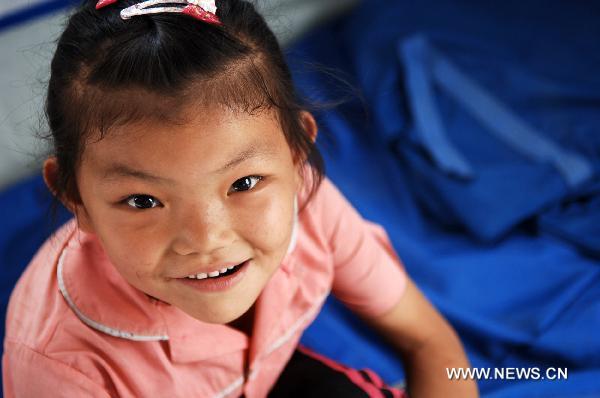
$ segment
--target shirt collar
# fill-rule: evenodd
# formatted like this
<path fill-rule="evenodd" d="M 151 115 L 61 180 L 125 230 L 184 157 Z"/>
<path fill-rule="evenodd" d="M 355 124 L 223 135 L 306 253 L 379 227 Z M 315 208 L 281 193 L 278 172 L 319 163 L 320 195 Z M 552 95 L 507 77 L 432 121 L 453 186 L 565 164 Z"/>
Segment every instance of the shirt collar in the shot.
<path fill-rule="evenodd" d="M 111 264 L 96 237 L 77 228 L 75 219 L 67 226 L 73 229 L 68 242 L 60 254 L 57 269 L 57 277 L 59 288 L 67 303 L 79 318 L 90 327 L 113 336 L 138 341 L 156 341 L 168 339 L 167 330 L 164 324 L 156 320 L 156 312 L 159 302 L 150 298 L 127 283 Z"/>

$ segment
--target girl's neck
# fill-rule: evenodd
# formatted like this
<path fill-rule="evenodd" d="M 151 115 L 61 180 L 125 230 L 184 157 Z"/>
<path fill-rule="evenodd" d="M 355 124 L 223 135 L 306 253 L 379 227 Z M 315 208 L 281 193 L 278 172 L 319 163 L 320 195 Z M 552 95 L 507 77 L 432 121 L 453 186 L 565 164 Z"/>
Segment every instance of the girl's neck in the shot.
<path fill-rule="evenodd" d="M 231 322 L 227 324 L 227 325 L 244 333 L 251 337 L 254 320 L 255 311 L 254 310 L 255 308 L 254 303 L 248 311 L 238 318 Z"/>

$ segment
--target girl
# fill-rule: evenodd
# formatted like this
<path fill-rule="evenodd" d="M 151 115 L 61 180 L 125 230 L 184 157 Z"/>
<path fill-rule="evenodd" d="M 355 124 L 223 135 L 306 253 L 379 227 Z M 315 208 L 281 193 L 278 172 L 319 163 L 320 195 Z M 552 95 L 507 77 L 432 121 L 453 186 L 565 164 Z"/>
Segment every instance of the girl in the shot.
<path fill-rule="evenodd" d="M 314 118 L 298 105 L 289 72 L 276 39 L 250 3 L 241 0 L 187 1 L 86 0 L 71 18 L 59 41 L 52 64 L 46 109 L 56 152 L 45 162 L 43 172 L 48 187 L 76 216 L 42 247 L 18 283 L 10 302 L 3 363 L 5 397 L 65 396 L 70 397 L 199 397 L 332 396 L 355 397 L 403 396 L 403 391 L 387 387 L 373 373 L 353 371 L 297 345 L 303 330 L 312 322 L 330 291 L 389 339 L 406 361 L 409 393 L 416 397 L 469 397 L 478 395 L 473 381 L 450 382 L 444 368 L 469 366 L 457 336 L 404 273 L 382 229 L 363 220 L 326 177 L 315 144 L 317 128 Z"/>

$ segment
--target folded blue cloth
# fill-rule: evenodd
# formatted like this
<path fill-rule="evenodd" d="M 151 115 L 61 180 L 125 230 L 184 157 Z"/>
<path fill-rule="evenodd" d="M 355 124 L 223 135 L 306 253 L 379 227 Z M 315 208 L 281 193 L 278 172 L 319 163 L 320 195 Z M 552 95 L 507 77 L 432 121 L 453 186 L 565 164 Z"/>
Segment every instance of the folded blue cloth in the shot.
<path fill-rule="evenodd" d="M 403 62 L 407 89 L 406 94 L 410 102 L 414 123 L 412 142 L 405 138 L 398 142 L 398 151 L 411 169 L 422 201 L 444 224 L 465 226 L 473 235 L 485 241 L 493 241 L 524 220 L 544 211 L 547 206 L 565 198 L 572 188 L 577 188 L 590 181 L 593 175 L 592 163 L 583 156 L 560 146 L 542 132 L 538 131 L 501 103 L 489 92 L 463 73 L 444 56 L 437 51 L 425 37 L 417 35 L 400 41 L 398 51 Z M 462 123 L 448 123 L 448 132 L 442 118 L 442 110 L 436 102 L 435 84 L 459 106 L 444 110 L 446 115 L 453 114 L 454 120 L 467 119 Z"/>
<path fill-rule="evenodd" d="M 590 75 L 600 64 L 596 59 L 587 55 L 600 51 L 600 43 L 593 38 L 600 33 L 585 9 L 561 2 L 521 4 L 513 1 L 490 4 L 475 4 L 459 1 L 442 1 L 431 7 L 415 3 L 374 0 L 364 7 L 340 29 L 340 39 L 372 111 L 377 128 L 373 132 L 386 142 L 392 142 L 401 163 L 410 173 L 411 184 L 421 205 L 448 228 L 463 230 L 482 242 L 494 242 L 524 223 L 529 223 L 548 210 L 600 178 L 600 136 L 597 132 L 600 116 L 593 105 L 600 97 L 600 81 Z M 562 38 L 556 36 L 556 30 L 563 32 Z M 510 14 L 518 8 L 520 14 Z"/>
<path fill-rule="evenodd" d="M 600 260 L 600 181 L 597 181 L 593 184 L 586 185 L 581 191 L 576 193 L 570 198 L 562 203 L 543 213 L 538 219 L 539 224 L 538 228 L 542 233 L 547 233 L 570 243 L 576 247 L 584 254 Z"/>
<path fill-rule="evenodd" d="M 406 68 L 398 47 L 417 34 L 426 37 L 436 50 L 504 107 L 562 151 L 575 154 L 586 160 L 593 175 L 598 170 L 599 152 L 595 104 L 600 80 L 592 55 L 600 28 L 593 20 L 597 6 L 581 6 L 565 2 L 488 2 L 444 1 L 429 3 L 370 0 L 349 17 L 319 30 L 294 47 L 289 60 L 304 59 L 343 71 L 345 79 L 361 88 L 365 101 L 350 101 L 337 108 L 316 110 L 321 129 L 318 143 L 325 156 L 328 175 L 365 217 L 384 226 L 412 278 L 457 330 L 474 367 L 561 367 L 569 369 L 568 380 L 479 380 L 483 397 L 592 397 L 600 393 L 600 339 L 596 330 L 600 325 L 600 263 L 582 248 L 595 243 L 594 223 L 582 223 L 590 217 L 597 217 L 595 180 L 584 172 L 571 176 L 553 161 L 541 159 L 514 147 L 483 124 L 434 79 L 435 99 L 447 140 L 469 167 L 447 170 L 439 164 L 416 127 L 405 74 Z M 354 367 L 371 367 L 390 384 L 405 378 L 399 357 L 333 298 L 301 340 L 310 347 Z M 327 74 L 305 72 L 303 62 L 293 62 L 299 92 L 323 101 L 333 101 L 341 96 Z M 478 184 L 481 178 L 490 186 L 479 191 L 489 212 L 500 212 L 496 226 L 480 233 L 476 223 L 467 224 L 470 217 L 494 221 L 494 215 L 470 207 L 476 197 L 457 182 Z M 530 192 L 508 208 L 494 196 L 515 186 L 524 187 Z M 435 189 L 455 181 L 455 206 L 463 213 L 447 211 L 450 195 Z M 521 168 L 527 170 L 529 184 L 514 185 Z M 481 167 L 496 162 L 506 168 L 502 173 Z M 503 149 L 496 159 L 489 156 L 496 147 Z M 564 233 L 572 221 L 574 226 L 569 237 Z M 460 195 L 470 195 L 461 207 Z M 580 216 L 568 219 L 580 207 Z M 485 203 L 486 188 L 492 192 Z M 490 202 L 502 207 L 493 211 Z"/>

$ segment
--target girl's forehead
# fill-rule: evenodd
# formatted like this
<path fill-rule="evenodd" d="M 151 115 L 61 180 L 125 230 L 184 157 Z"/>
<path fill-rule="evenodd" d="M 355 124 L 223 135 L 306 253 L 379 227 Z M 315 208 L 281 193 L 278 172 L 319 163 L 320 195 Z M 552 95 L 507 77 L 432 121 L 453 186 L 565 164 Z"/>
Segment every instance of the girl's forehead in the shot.
<path fill-rule="evenodd" d="M 167 116 L 161 115 L 150 115 L 132 120 L 125 119 L 103 129 L 99 128 L 88 137 L 88 143 L 98 143 L 102 141 L 136 141 L 140 139 L 150 139 L 154 137 L 158 138 L 164 134 L 173 136 L 186 134 L 191 138 L 200 139 L 204 138 L 209 139 L 215 134 L 236 135 L 238 139 L 247 136 L 264 132 L 267 137 L 274 138 L 270 133 L 284 133 L 277 112 L 272 109 L 266 109 L 253 113 L 246 112 L 219 106 L 208 107 L 204 106 L 188 106 L 178 110 L 174 109 Z"/>
<path fill-rule="evenodd" d="M 274 157 L 290 151 L 278 119 L 272 112 L 263 112 L 253 115 L 241 112 L 221 112 L 210 109 L 196 109 L 195 113 L 188 115 L 187 120 L 180 119 L 179 123 L 167 122 L 159 122 L 147 120 L 115 127 L 99 140 L 92 140 L 86 146 L 84 155 L 91 163 L 104 168 L 118 160 L 121 164 L 127 161 L 132 164 L 140 164 L 154 161 L 167 162 L 172 164 L 183 163 L 210 164 L 214 162 L 222 163 L 240 158 L 247 158 L 256 155 Z"/>
<path fill-rule="evenodd" d="M 271 106 L 267 106 L 263 100 L 255 103 L 238 98 L 224 103 L 215 92 L 216 97 L 211 99 L 211 91 L 202 85 L 197 84 L 184 91 L 168 94 L 149 91 L 142 88 L 124 88 L 108 92 L 104 89 L 93 86 L 86 86 L 85 95 L 81 96 L 82 106 L 82 112 L 86 120 L 84 124 L 87 138 L 97 139 L 114 134 L 130 133 L 142 129 L 199 124 L 239 123 L 247 119 L 253 119 L 257 121 L 271 119 L 278 119 L 279 113 Z M 240 97 L 244 98 L 241 92 Z"/>
<path fill-rule="evenodd" d="M 179 151 L 173 151 L 169 148 L 162 147 L 142 146 L 129 151 L 122 148 L 117 153 L 97 151 L 88 162 L 84 162 L 81 176 L 89 181 L 96 181 L 97 188 L 129 185 L 134 182 L 140 182 L 152 185 L 186 190 L 197 186 L 198 182 L 204 184 L 208 181 L 220 181 L 238 170 L 247 173 L 253 172 L 286 173 L 296 169 L 290 152 L 277 148 L 264 141 L 239 143 L 233 148 L 200 148 L 193 145 L 184 146 Z"/>

